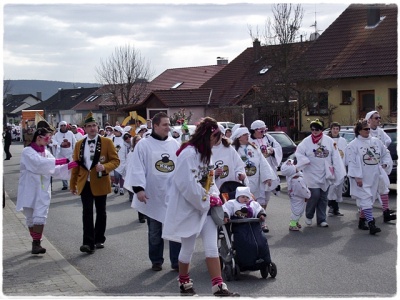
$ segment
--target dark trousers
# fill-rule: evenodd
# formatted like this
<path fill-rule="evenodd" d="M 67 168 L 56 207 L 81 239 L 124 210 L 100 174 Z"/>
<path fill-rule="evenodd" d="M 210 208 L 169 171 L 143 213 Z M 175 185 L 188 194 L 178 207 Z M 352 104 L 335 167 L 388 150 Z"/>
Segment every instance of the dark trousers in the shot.
<path fill-rule="evenodd" d="M 6 159 L 10 159 L 12 156 L 9 149 L 10 149 L 10 144 L 6 143 L 5 145 L 4 143 L 4 151 L 6 155 Z"/>
<path fill-rule="evenodd" d="M 83 223 L 83 245 L 88 245 L 93 250 L 96 243 L 104 243 L 106 239 L 105 235 L 107 214 L 106 213 L 106 201 L 107 195 L 97 196 L 93 196 L 90 187 L 90 183 L 86 182 L 85 186 L 81 194 L 81 197 L 83 209 L 83 213 L 82 217 Z M 94 224 L 93 207 L 93 203 L 96 208 L 96 218 Z"/>

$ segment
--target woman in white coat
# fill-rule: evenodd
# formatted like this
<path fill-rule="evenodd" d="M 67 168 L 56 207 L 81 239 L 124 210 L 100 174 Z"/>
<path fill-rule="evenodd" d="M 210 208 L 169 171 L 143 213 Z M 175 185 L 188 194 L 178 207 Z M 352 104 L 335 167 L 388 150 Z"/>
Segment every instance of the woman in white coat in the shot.
<path fill-rule="evenodd" d="M 233 142 L 233 146 L 245 164 L 245 170 L 251 192 L 254 196 L 257 202 L 264 208 L 265 204 L 265 191 L 271 186 L 272 182 L 277 180 L 277 176 L 260 150 L 254 143 L 249 142 L 250 131 L 245 127 L 240 127 L 234 131 L 232 136 Z M 262 224 L 263 232 L 269 232 L 268 227 L 264 224 Z"/>
<path fill-rule="evenodd" d="M 215 175 L 215 182 L 217 187 L 220 188 L 223 183 L 229 181 L 234 181 L 241 182 L 245 181 L 246 177 L 245 170 L 245 165 L 243 161 L 235 149 L 231 145 L 228 139 L 222 135 L 219 140 L 213 147 L 212 150 L 212 159 L 214 163 Z M 221 131 L 222 126 L 219 127 Z"/>
<path fill-rule="evenodd" d="M 348 174 L 350 182 L 350 196 L 355 199 L 360 210 L 359 229 L 366 229 L 361 226 L 365 220 L 368 222 L 369 232 L 373 235 L 381 231 L 380 228 L 376 227 L 372 212 L 374 200 L 379 197 L 380 189 L 380 185 L 386 189 L 386 184 L 381 182 L 388 178 L 385 171 L 390 173 L 393 163 L 389 152 L 383 143 L 377 138 L 370 136 L 370 129 L 366 119 L 357 123 L 354 129 L 356 138 L 347 145 L 345 156 L 348 169 Z"/>
<path fill-rule="evenodd" d="M 56 159 L 46 148 L 52 136 L 52 132 L 45 128 L 38 128 L 34 134 L 31 144 L 23 149 L 21 156 L 20 167 L 20 177 L 18 185 L 18 189 L 16 211 L 23 211 L 30 234 L 32 238 L 32 254 L 42 254 L 46 252 L 45 248 L 41 247 L 41 240 L 44 227 L 47 218 L 51 197 L 51 177 L 66 180 L 70 178 L 70 169 L 79 165 L 75 162 L 69 162 L 67 158 Z"/>
<path fill-rule="evenodd" d="M 181 242 L 181 249 L 179 255 L 179 284 L 181 296 L 192 296 L 196 295 L 193 287 L 193 283 L 189 276 L 189 267 L 195 248 L 196 238 L 201 236 L 206 258 L 206 262 L 212 285 L 212 293 L 216 296 L 239 296 L 229 291 L 222 279 L 217 242 L 217 227 L 210 215 L 211 204 L 221 206 L 222 202 L 218 197 L 219 192 L 214 184 L 209 189 L 206 183 L 208 177 L 212 176 L 213 166 L 211 159 L 212 147 L 219 141 L 221 133 L 217 123 L 214 119 L 206 117 L 199 124 L 188 142 L 182 144 L 177 153 L 176 169 L 172 178 L 173 183 L 168 196 L 167 208 L 162 238 L 173 241 Z"/>

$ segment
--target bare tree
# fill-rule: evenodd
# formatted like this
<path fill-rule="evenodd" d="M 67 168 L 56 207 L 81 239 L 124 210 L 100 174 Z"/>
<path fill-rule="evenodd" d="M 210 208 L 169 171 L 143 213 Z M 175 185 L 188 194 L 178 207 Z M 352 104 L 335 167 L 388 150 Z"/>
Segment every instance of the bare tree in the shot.
<path fill-rule="evenodd" d="M 319 92 L 327 90 L 329 83 L 326 81 L 323 83 L 324 87 L 318 86 L 315 82 L 308 79 L 313 70 L 310 70 L 306 61 L 302 58 L 302 54 L 306 51 L 311 42 L 302 42 L 302 35 L 299 30 L 303 19 L 304 11 L 300 4 L 296 5 L 283 3 L 273 5 L 273 18 L 268 18 L 265 24 L 263 39 L 264 39 L 264 47 L 262 47 L 262 58 L 265 62 L 267 77 L 257 86 L 252 96 L 253 108 L 257 108 L 258 113 L 258 117 L 267 120 L 269 127 L 276 125 L 277 120 L 286 125 L 288 129 L 288 134 L 295 138 L 297 132 L 301 129 L 297 127 L 299 112 L 308 107 L 312 101 L 319 101 Z M 250 30 L 250 37 L 255 35 Z"/>
<path fill-rule="evenodd" d="M 142 95 L 146 92 L 146 88 L 149 80 L 152 76 L 152 72 L 150 70 L 150 63 L 145 60 L 141 55 L 139 51 L 135 49 L 133 45 L 124 45 L 126 46 L 116 47 L 114 53 L 108 58 L 101 61 L 100 66 L 96 70 L 98 82 L 102 84 L 109 96 L 109 100 L 106 108 L 116 110 L 127 105 L 131 105 L 137 103 Z"/>

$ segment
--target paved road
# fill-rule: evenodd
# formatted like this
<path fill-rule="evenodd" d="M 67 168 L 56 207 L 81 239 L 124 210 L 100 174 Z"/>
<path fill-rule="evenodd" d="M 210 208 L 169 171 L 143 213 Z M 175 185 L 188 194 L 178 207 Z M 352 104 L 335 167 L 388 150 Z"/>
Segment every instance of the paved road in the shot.
<path fill-rule="evenodd" d="M 260 272 L 250 272 L 242 273 L 241 280 L 227 283 L 230 289 L 250 297 L 285 296 L 316 297 L 351 297 L 355 296 L 380 297 L 394 296 L 397 292 L 396 287 L 397 237 L 395 224 L 383 224 L 380 208 L 373 209 L 382 232 L 374 237 L 365 232 L 357 229 L 356 205 L 348 198 L 341 206 L 344 217 L 332 217 L 328 218 L 329 228 L 306 227 L 300 232 L 288 232 L 288 222 L 290 210 L 288 197 L 284 193 L 279 197 L 273 197 L 268 208 L 268 223 L 270 230 L 268 237 L 272 259 L 278 265 L 278 276 L 274 279 L 261 279 Z M 72 267 L 78 271 L 103 293 L 110 296 L 178 296 L 177 272 L 171 271 L 167 260 L 161 272 L 151 272 L 147 254 L 147 225 L 138 222 L 136 213 L 130 206 L 127 195 L 123 196 L 110 195 L 108 199 L 108 219 L 106 248 L 98 251 L 92 255 L 83 254 L 78 251 L 82 238 L 81 206 L 79 198 L 61 190 L 61 181 L 55 181 L 53 187 L 53 197 L 48 220 L 44 233 L 47 239 Z M 211 296 L 210 284 L 204 261 L 201 242 L 198 240 L 198 246 L 193 258 L 191 273 L 197 291 L 200 295 Z M 13 160 L 5 162 L 4 168 L 6 189 L 12 201 L 16 200 L 16 188 L 18 180 L 18 156 L 23 146 L 12 145 Z M 44 260 L 33 260 L 27 251 L 19 255 L 34 265 L 42 264 Z M 391 207 L 396 209 L 396 193 L 391 193 Z M 166 246 L 164 256 L 168 258 L 168 250 Z"/>

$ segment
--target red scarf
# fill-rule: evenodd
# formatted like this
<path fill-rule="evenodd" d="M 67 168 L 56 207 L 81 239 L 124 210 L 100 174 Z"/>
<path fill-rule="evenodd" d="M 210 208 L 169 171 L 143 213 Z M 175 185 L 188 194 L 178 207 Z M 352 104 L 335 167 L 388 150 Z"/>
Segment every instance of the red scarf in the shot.
<path fill-rule="evenodd" d="M 323 132 L 320 133 L 320 134 L 316 136 L 312 134 L 311 136 L 312 140 L 313 143 L 316 144 L 320 141 L 323 135 Z"/>

